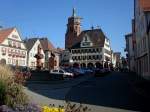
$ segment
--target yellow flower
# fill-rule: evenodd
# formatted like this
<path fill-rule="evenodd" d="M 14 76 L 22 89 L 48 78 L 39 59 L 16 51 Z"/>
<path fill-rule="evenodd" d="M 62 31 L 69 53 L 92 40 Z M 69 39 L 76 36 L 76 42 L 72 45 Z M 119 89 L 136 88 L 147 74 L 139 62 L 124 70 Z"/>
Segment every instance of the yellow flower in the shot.
<path fill-rule="evenodd" d="M 65 112 L 65 110 L 61 108 L 51 107 L 46 106 L 42 107 L 43 111 L 41 112 Z"/>

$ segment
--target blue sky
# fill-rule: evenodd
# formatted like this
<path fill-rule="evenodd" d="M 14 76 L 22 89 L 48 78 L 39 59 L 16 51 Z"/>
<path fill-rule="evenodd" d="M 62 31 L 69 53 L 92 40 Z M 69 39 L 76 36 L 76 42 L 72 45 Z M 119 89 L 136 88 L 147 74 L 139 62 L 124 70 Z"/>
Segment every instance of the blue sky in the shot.
<path fill-rule="evenodd" d="M 33 37 L 37 36 L 42 37 L 48 37 L 50 41 L 54 44 L 55 47 L 59 47 L 64 48 L 64 44 L 66 28 L 67 21 L 68 17 L 72 15 L 72 8 L 75 7 L 76 9 L 77 15 L 83 18 L 82 23 L 82 30 L 90 29 L 93 24 L 94 27 L 99 26 L 101 26 L 100 27 L 106 35 L 111 41 L 111 46 L 114 51 L 121 51 L 123 54 L 123 50 L 125 46 L 124 34 L 132 32 L 131 31 L 131 20 L 133 16 L 133 0 L 0 0 L 0 23 L 4 28 L 11 27 L 15 26 L 20 31 L 22 38 L 29 37 Z"/>

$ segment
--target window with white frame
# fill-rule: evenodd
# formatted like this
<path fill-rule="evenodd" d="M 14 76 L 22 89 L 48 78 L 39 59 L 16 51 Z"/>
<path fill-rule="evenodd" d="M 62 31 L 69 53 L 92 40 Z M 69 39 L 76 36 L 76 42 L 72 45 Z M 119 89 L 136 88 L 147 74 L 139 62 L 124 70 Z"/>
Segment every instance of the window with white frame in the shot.
<path fill-rule="evenodd" d="M 25 60 L 22 60 L 22 65 L 25 65 Z"/>
<path fill-rule="evenodd" d="M 13 42 L 13 47 L 16 47 L 16 42 Z"/>
<path fill-rule="evenodd" d="M 21 43 L 18 42 L 18 48 L 21 48 Z"/>
<path fill-rule="evenodd" d="M 8 58 L 8 64 L 11 64 L 11 58 Z"/>
<path fill-rule="evenodd" d="M 8 45 L 11 46 L 12 46 L 12 40 L 8 40 Z"/>
<path fill-rule="evenodd" d="M 2 54 L 2 55 L 6 55 L 6 48 L 4 47 L 3 46 L 1 50 Z"/>

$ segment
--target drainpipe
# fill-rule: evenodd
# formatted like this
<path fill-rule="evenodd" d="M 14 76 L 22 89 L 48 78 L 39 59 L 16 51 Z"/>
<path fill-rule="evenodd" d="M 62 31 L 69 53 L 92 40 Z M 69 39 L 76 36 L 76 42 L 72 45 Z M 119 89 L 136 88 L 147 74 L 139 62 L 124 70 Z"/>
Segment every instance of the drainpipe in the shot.
<path fill-rule="evenodd" d="M 148 46 L 148 73 L 150 73 L 150 17 L 147 16 L 150 14 L 150 13 L 146 13 L 146 20 L 147 24 L 146 22 L 147 26 L 147 30 L 146 35 L 147 33 L 148 44 L 147 42 Z"/>
<path fill-rule="evenodd" d="M 148 63 L 149 61 L 148 66 L 148 71 L 150 75 L 150 22 L 149 24 L 149 28 L 147 33 L 148 43 L 148 61 L 149 59 Z"/>

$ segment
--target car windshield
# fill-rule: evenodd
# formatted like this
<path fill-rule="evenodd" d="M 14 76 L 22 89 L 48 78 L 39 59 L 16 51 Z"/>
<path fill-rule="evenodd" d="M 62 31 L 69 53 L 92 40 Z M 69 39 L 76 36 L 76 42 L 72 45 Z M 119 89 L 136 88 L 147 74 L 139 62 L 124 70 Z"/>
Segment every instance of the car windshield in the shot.
<path fill-rule="evenodd" d="M 53 72 L 58 72 L 58 70 L 53 70 Z"/>
<path fill-rule="evenodd" d="M 64 71 L 63 70 L 59 70 L 60 73 L 64 73 Z"/>

